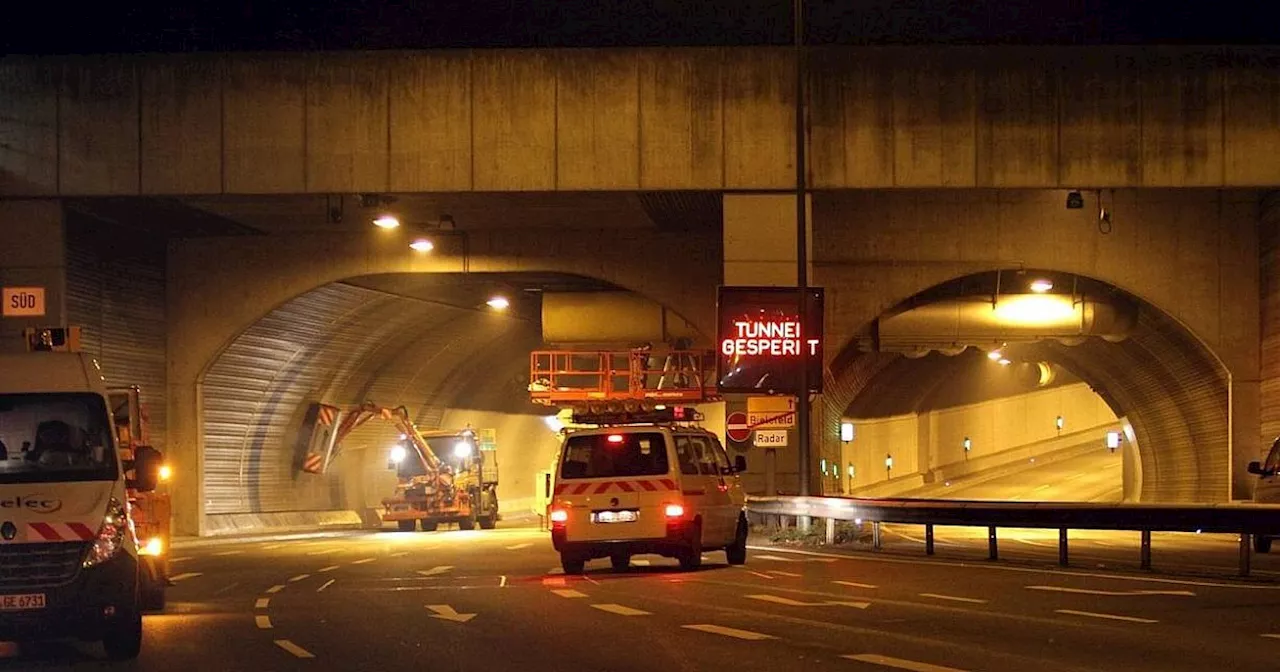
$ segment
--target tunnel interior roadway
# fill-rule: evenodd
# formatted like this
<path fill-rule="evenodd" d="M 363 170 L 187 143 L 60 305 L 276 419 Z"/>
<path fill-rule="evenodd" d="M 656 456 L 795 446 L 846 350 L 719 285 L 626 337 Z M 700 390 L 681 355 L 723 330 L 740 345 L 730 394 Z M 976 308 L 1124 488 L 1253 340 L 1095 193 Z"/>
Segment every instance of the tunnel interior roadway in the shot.
<path fill-rule="evenodd" d="M 1124 465 L 1125 497 L 1134 501 L 1211 502 L 1226 500 L 1231 475 L 1227 375 L 1215 356 L 1187 329 L 1139 297 L 1097 280 L 1049 271 L 1010 269 L 969 275 L 934 287 L 895 306 L 872 326 L 850 367 L 861 372 L 860 384 L 843 415 L 857 424 L 882 423 L 891 418 L 931 417 L 911 439 L 930 443 L 932 450 L 920 450 L 914 467 L 924 476 L 915 492 L 946 497 L 947 474 L 968 473 L 964 462 L 989 453 L 992 442 L 1004 446 L 1038 442 L 1052 449 L 1077 448 L 1075 466 L 1089 472 L 1109 460 L 1103 430 L 1079 435 L 1080 423 L 1064 407 L 1120 432 L 1122 441 L 1137 457 Z M 1042 296 L 1079 306 L 1092 301 L 1103 306 L 1090 324 L 1076 313 L 1076 336 L 1045 328 L 1042 336 L 1021 328 L 1004 335 L 977 337 L 963 317 L 948 321 L 978 302 L 990 313 L 998 298 L 1039 296 L 1028 287 L 1037 278 L 1053 285 Z M 1117 498 L 1120 473 L 1094 487 L 1086 498 Z M 895 318 L 923 308 L 934 312 L 911 323 L 920 333 L 893 326 Z M 880 438 L 873 457 L 861 459 L 875 465 L 875 480 L 889 480 L 881 464 L 885 438 Z M 1062 476 L 1060 464 L 1051 472 L 1025 471 L 1027 485 Z M 1130 319 L 1108 322 L 1107 306 L 1120 306 Z M 997 498 L 1011 490 L 965 489 L 966 495 L 986 495 Z M 1106 405 L 1101 414 L 1073 389 Z M 1027 451 L 1009 451 L 1008 460 L 1026 460 Z M 857 455 L 846 449 L 847 464 L 859 463 Z M 991 413 L 965 412 L 984 405 L 994 409 Z M 1002 436 L 1027 437 L 1027 441 L 1001 441 Z M 1054 426 L 1057 417 L 1064 417 L 1064 428 Z M 855 470 L 866 472 L 870 464 L 860 464 Z M 944 411 L 956 417 L 938 419 Z M 972 445 L 979 435 L 985 445 Z M 1026 422 L 1040 423 L 1029 431 Z"/>

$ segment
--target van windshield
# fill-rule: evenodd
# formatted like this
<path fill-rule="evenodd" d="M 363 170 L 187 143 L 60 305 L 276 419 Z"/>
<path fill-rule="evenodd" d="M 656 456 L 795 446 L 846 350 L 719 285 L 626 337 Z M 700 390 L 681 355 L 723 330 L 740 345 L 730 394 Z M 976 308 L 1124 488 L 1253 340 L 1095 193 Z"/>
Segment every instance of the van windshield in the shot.
<path fill-rule="evenodd" d="M 660 432 L 638 432 L 634 433 L 581 435 L 570 436 L 565 445 L 560 475 L 562 479 L 653 476 L 668 474 L 669 469 L 665 439 Z"/>
<path fill-rule="evenodd" d="M 40 393 L 36 394 L 0 394 L 0 484 L 72 481 L 114 481 L 118 475 L 118 464 L 109 438 L 110 422 L 106 407 L 100 396 L 88 393 Z"/>

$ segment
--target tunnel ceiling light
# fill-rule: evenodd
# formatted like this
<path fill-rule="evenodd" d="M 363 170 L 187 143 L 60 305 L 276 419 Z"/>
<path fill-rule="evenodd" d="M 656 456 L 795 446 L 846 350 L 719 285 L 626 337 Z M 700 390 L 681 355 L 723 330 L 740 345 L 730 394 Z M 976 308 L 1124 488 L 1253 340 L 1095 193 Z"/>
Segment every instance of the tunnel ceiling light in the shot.
<path fill-rule="evenodd" d="M 995 317 L 1002 322 L 1019 326 L 1039 326 L 1078 325 L 1081 317 L 1080 310 L 1068 296 L 1027 294 L 1002 296 L 994 308 Z"/>
<path fill-rule="evenodd" d="M 1052 281 L 1044 278 L 1039 278 L 1032 281 L 1029 286 L 1032 292 L 1043 294 L 1053 289 L 1054 285 Z"/>
<path fill-rule="evenodd" d="M 494 296 L 486 302 L 488 306 L 497 310 L 504 310 L 508 308 L 510 304 L 509 300 L 502 296 Z"/>
<path fill-rule="evenodd" d="M 409 247 L 414 251 L 424 253 L 432 251 L 434 249 L 434 245 L 431 241 L 424 238 L 419 238 L 410 243 Z"/>
<path fill-rule="evenodd" d="M 994 350 L 987 354 L 988 359 L 995 361 L 1002 359 L 1002 354 L 1000 350 Z"/>
<path fill-rule="evenodd" d="M 388 229 L 394 229 L 400 226 L 400 221 L 395 215 L 383 213 L 373 220 L 373 224 L 379 228 Z"/>

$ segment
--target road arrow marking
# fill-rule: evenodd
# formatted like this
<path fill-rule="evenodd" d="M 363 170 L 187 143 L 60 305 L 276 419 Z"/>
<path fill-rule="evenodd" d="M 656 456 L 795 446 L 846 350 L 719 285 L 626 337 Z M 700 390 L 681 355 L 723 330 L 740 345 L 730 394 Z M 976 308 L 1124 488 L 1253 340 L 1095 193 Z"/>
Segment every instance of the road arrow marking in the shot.
<path fill-rule="evenodd" d="M 1026 586 L 1027 589 L 1032 590 L 1107 596 L 1150 596 L 1154 595 L 1173 596 L 1183 596 L 1194 597 L 1195 593 L 1191 591 L 1167 590 L 1144 590 L 1122 591 L 1113 591 L 1073 588 L 1056 586 L 1035 585 L 1037 586 Z"/>
<path fill-rule="evenodd" d="M 757 594 L 755 595 L 746 595 L 747 598 L 789 606 L 804 606 L 808 607 L 821 606 L 847 606 L 861 609 L 865 609 L 871 604 L 867 602 L 839 601 L 808 602 L 799 601 L 784 597 L 766 594 Z"/>
<path fill-rule="evenodd" d="M 436 566 L 429 570 L 419 570 L 418 573 L 424 576 L 436 576 L 447 572 L 453 569 L 453 566 Z"/>
<path fill-rule="evenodd" d="M 427 608 L 435 612 L 431 617 L 462 623 L 468 622 L 477 615 L 473 613 L 469 614 L 460 614 L 454 610 L 454 608 L 448 605 L 426 605 Z"/>

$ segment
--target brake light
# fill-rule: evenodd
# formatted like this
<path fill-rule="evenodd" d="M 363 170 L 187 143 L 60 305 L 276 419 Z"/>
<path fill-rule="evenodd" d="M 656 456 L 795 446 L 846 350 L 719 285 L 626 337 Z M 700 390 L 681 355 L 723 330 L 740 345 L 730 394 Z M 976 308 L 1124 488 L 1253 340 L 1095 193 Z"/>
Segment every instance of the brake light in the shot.
<path fill-rule="evenodd" d="M 618 434 L 611 434 L 613 435 L 608 435 L 607 440 L 610 443 L 619 443 L 623 442 L 623 436 Z"/>
<path fill-rule="evenodd" d="M 568 518 L 568 512 L 563 509 L 553 509 L 550 514 L 550 519 L 552 523 L 562 524 L 567 522 Z"/>
<path fill-rule="evenodd" d="M 682 505 L 678 504 L 668 504 L 665 509 L 665 515 L 669 518 L 678 518 L 684 516 L 684 509 Z"/>

